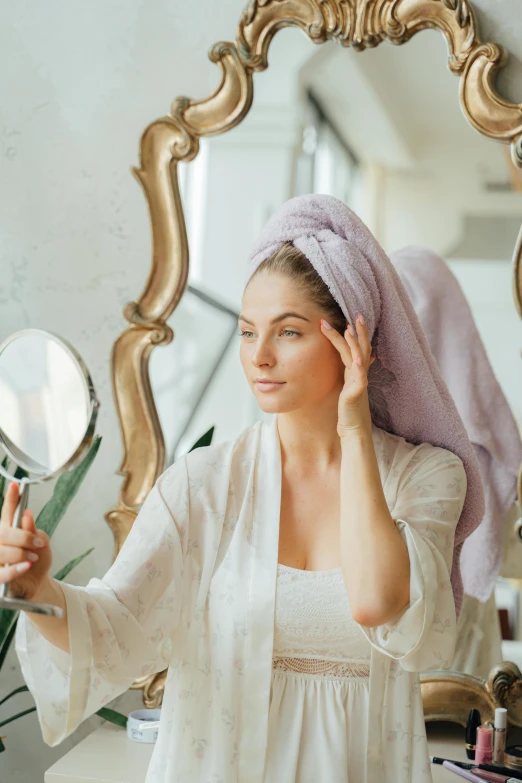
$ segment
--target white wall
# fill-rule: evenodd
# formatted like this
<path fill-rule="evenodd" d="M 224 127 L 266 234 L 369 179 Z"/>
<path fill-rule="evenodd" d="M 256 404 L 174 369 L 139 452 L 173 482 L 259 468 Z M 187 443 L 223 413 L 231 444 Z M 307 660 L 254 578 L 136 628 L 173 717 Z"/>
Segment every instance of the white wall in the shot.
<path fill-rule="evenodd" d="M 140 293 L 148 271 L 150 255 L 148 220 L 141 191 L 128 169 L 138 162 L 138 139 L 146 124 L 167 112 L 172 98 L 181 93 L 197 98 L 208 95 L 217 85 L 218 70 L 207 61 L 206 50 L 217 40 L 232 39 L 244 0 L 200 0 L 182 4 L 179 0 L 91 0 L 88 4 L 78 0 L 37 2 L 0 0 L 0 57 L 4 87 L 0 104 L 0 339 L 25 326 L 39 326 L 61 333 L 76 346 L 90 367 L 102 404 L 98 428 L 104 439 L 96 464 L 56 535 L 54 548 L 57 567 L 95 542 L 96 550 L 70 579 L 82 584 L 92 575 L 101 576 L 112 559 L 112 536 L 102 516 L 116 501 L 121 479 L 116 475 L 123 453 L 112 398 L 109 361 L 111 345 L 126 325 L 121 315 L 124 304 Z M 0 757 L 1 783 L 40 783 L 45 769 L 97 722 L 95 718 L 57 749 L 44 747 L 33 715 L 3 729 L 9 750 Z M 503 40 L 522 57 L 521 22 L 513 23 L 519 0 L 477 0 L 483 15 L 485 37 Z M 21 682 L 16 660 L 11 656 L 0 684 L 0 696 Z M 32 495 L 35 511 L 44 503 L 49 487 Z M 503 81 L 504 88 L 520 101 L 521 91 Z M 30 704 L 29 697 L 19 697 L 15 708 L 22 709 Z M 0 712 L 0 720 L 14 709 L 14 702 Z M 521 75 L 515 61 L 511 73 Z"/>

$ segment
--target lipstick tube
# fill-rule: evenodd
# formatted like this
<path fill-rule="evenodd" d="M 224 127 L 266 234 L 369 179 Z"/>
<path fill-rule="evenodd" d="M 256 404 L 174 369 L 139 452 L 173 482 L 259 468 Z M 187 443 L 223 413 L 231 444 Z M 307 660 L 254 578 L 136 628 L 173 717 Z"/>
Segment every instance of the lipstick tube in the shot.
<path fill-rule="evenodd" d="M 477 729 L 481 724 L 481 718 L 480 713 L 476 708 L 471 709 L 469 714 L 465 732 L 465 745 L 467 758 L 475 761 L 475 755 L 477 736 Z"/>

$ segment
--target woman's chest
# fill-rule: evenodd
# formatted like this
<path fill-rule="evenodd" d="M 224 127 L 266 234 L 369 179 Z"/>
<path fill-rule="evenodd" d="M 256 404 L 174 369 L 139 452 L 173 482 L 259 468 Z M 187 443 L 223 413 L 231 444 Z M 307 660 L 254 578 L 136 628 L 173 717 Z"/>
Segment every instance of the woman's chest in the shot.
<path fill-rule="evenodd" d="M 279 536 L 279 563 L 297 568 L 309 570 L 325 570 L 341 566 L 339 549 L 340 539 L 340 475 L 338 470 L 319 477 L 302 477 L 298 478 L 283 475 L 282 479 Z"/>

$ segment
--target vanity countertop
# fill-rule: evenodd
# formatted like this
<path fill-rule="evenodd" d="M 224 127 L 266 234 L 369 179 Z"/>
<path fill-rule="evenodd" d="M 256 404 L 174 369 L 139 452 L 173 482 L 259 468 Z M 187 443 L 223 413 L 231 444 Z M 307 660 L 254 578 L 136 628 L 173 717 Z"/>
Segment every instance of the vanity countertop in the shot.
<path fill-rule="evenodd" d="M 124 729 L 111 723 L 105 722 L 60 759 L 45 773 L 44 783 L 144 783 L 149 762 L 154 744 L 136 742 L 128 738 Z"/>
<path fill-rule="evenodd" d="M 104 723 L 101 727 L 92 733 L 58 761 L 45 773 L 44 783 L 144 783 L 147 767 L 152 751 L 153 745 L 134 742 L 128 739 L 124 730 L 109 723 Z M 430 755 L 458 760 L 467 761 L 464 747 L 463 728 L 455 724 L 443 723 L 432 723 L 427 725 Z M 440 765 L 432 765 L 433 783 L 455 783 L 461 779 Z"/>

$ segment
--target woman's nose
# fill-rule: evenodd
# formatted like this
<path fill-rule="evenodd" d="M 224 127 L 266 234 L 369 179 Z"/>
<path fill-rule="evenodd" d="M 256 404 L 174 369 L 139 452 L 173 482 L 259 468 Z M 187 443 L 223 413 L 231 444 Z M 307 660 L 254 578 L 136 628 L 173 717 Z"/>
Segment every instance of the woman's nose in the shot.
<path fill-rule="evenodd" d="M 252 357 L 252 362 L 254 366 L 267 365 L 272 366 L 274 363 L 274 359 L 273 352 L 269 349 L 268 345 L 264 342 L 259 341 L 257 344 Z"/>

